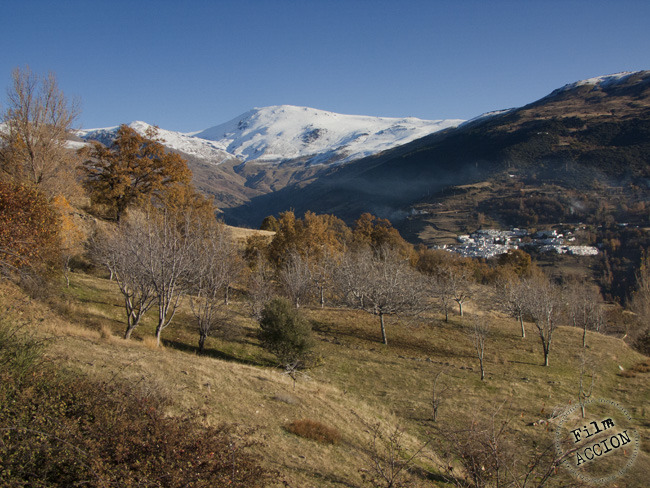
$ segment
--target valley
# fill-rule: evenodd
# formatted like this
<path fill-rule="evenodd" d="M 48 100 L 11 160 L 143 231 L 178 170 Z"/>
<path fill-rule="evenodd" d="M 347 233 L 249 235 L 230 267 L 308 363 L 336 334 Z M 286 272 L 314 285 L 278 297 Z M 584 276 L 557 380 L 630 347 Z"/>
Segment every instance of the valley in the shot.
<path fill-rule="evenodd" d="M 204 131 L 179 133 L 142 122 L 51 137 L 62 165 L 47 175 L 53 183 L 30 182 L 29 155 L 15 119 L 8 116 L 0 157 L 8 176 L 0 180 L 0 271 L 0 297 L 4 313 L 0 321 L 0 485 L 87 486 L 402 487 L 586 486 L 607 475 L 616 485 L 643 488 L 650 465 L 650 360 L 650 234 L 650 71 L 596 77 L 567 85 L 523 107 L 490 113 L 469 121 L 352 116 L 286 105 L 259 108 Z M 580 468 L 566 464 L 589 446 L 568 443 L 584 423 L 612 420 L 608 426 L 626 429 L 626 448 Z"/>

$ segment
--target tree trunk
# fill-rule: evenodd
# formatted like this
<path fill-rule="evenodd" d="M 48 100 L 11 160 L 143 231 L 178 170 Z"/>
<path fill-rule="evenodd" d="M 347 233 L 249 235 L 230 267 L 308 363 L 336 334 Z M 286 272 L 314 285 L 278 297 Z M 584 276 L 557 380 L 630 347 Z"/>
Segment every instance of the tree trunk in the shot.
<path fill-rule="evenodd" d="M 227 285 L 225 286 L 224 299 L 224 303 L 227 307 L 229 304 L 229 288 L 231 288 Z"/>
<path fill-rule="evenodd" d="M 322 286 L 320 286 L 320 304 L 321 308 L 324 308 L 324 302 L 325 304 L 324 297 L 324 287 Z"/>
<path fill-rule="evenodd" d="M 520 312 L 519 316 L 519 320 L 521 329 L 521 337 L 524 338 L 525 338 L 525 330 L 523 318 L 523 316 Z"/>
<path fill-rule="evenodd" d="M 586 346 L 586 338 L 587 326 L 585 321 L 585 324 L 583 328 L 582 345 L 584 349 Z"/>
<path fill-rule="evenodd" d="M 124 339 L 126 340 L 130 339 L 132 332 L 138 324 L 138 320 L 137 320 L 131 303 L 129 298 L 125 298 L 125 304 L 127 319 L 127 327 L 124 335 Z"/>
<path fill-rule="evenodd" d="M 483 359 L 481 356 L 479 359 L 481 376 L 481 380 L 484 381 L 485 379 L 485 373 Z"/>
<path fill-rule="evenodd" d="M 201 332 L 200 334 L 199 341 L 199 354 L 203 354 L 206 337 L 207 336 L 205 333 Z"/>
<path fill-rule="evenodd" d="M 157 347 L 160 347 L 161 345 L 161 336 L 162 328 L 159 323 L 156 329 L 156 330 L 155 334 L 157 343 Z"/>
<path fill-rule="evenodd" d="M 129 322 L 127 326 L 127 328 L 125 332 L 124 337 L 125 340 L 129 340 L 133 331 L 135 327 L 135 324 L 131 324 L 129 320 Z"/>
<path fill-rule="evenodd" d="M 459 313 L 460 317 L 463 317 L 463 311 L 462 302 L 459 301 L 457 302 L 459 306 Z"/>
<path fill-rule="evenodd" d="M 387 345 L 387 338 L 386 334 L 384 321 L 384 317 L 383 313 L 379 313 L 381 327 L 382 339 L 383 344 Z"/>
<path fill-rule="evenodd" d="M 549 366 L 549 350 L 546 346 L 542 349 L 544 349 L 544 366 Z"/>

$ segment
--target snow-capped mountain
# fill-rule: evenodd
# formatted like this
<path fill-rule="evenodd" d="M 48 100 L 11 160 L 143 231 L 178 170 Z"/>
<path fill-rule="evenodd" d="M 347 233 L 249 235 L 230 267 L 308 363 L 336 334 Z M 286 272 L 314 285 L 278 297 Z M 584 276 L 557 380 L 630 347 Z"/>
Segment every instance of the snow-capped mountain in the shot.
<path fill-rule="evenodd" d="M 217 164 L 232 157 L 229 153 L 225 151 L 222 145 L 216 142 L 194 137 L 190 134 L 186 134 L 179 132 L 166 130 L 157 128 L 157 137 L 161 140 L 163 144 L 171 149 Z M 104 144 L 109 145 L 115 137 L 119 127 L 111 127 L 109 128 L 93 129 L 76 131 L 77 136 L 87 141 L 92 140 L 96 140 Z M 135 121 L 128 125 L 142 135 L 146 135 L 150 129 L 155 129 L 151 125 L 141 121 Z"/>
<path fill-rule="evenodd" d="M 458 126 L 464 120 L 423 120 L 415 118 L 393 118 L 345 115 L 304 107 L 282 105 L 254 109 L 226 123 L 193 134 L 195 137 L 216 142 L 236 157 L 244 161 L 275 162 L 299 159 L 314 164 L 334 162 L 343 163 L 371 155 L 412 141 L 443 129 Z"/>
<path fill-rule="evenodd" d="M 604 88 L 619 84 L 625 83 L 631 76 L 638 74 L 642 72 L 621 72 L 613 74 L 600 76 L 582 80 L 568 84 L 552 92 L 553 94 L 574 89 L 583 86 L 590 86 Z"/>
<path fill-rule="evenodd" d="M 283 105 L 253 109 L 228 122 L 199 132 L 185 133 L 158 129 L 158 137 L 170 148 L 217 164 L 232 155 L 243 162 L 253 161 L 267 163 L 295 160 L 312 164 L 343 163 L 362 158 L 412 141 L 443 129 L 458 126 L 464 120 L 425 120 L 414 118 L 393 118 L 345 115 L 304 107 Z M 114 137 L 118 127 L 77 131 L 77 135 L 83 139 L 109 143 Z M 152 127 L 148 123 L 136 121 L 129 126 L 142 134 Z"/>

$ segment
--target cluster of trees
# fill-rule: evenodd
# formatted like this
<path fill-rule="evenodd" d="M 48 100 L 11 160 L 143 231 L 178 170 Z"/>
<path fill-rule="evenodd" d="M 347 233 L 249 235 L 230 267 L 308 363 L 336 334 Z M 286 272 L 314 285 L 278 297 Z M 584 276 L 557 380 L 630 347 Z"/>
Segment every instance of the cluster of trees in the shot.
<path fill-rule="evenodd" d="M 151 207 L 144 211 L 133 211 L 114 228 L 96 236 L 92 248 L 95 260 L 108 268 L 112 276 L 116 281 L 124 298 L 127 325 L 123 338 L 128 339 L 147 311 L 156 305 L 158 313 L 155 334 L 159 346 L 162 332 L 169 326 L 183 296 L 191 296 L 190 303 L 192 312 L 196 320 L 199 337 L 199 350 L 203 352 L 205 341 L 211 331 L 219 321 L 225 291 L 241 271 L 234 242 L 225 226 L 214 219 L 207 219 L 191 207 L 180 211 Z"/>
<path fill-rule="evenodd" d="M 310 300 L 325 304 L 325 295 L 334 305 L 363 310 L 378 317 L 383 344 L 388 344 L 385 316 L 417 314 L 426 310 L 438 309 L 448 322 L 451 310 L 456 306 L 460 317 L 464 315 L 464 304 L 472 299 L 479 288 L 478 281 L 492 281 L 498 309 L 518 320 L 523 339 L 526 335 L 525 322 L 532 323 L 542 347 L 544 365 L 548 366 L 554 332 L 562 323 L 583 329 L 583 346 L 586 346 L 587 330 L 600 330 L 604 323 L 601 298 L 597 287 L 577 281 L 558 282 L 546 276 L 532 264 L 530 256 L 521 250 L 512 251 L 495 261 L 492 270 L 473 260 L 455 257 L 445 252 L 413 247 L 404 241 L 388 222 L 367 214 L 361 215 L 351 230 L 334 217 L 307 213 L 303 219 L 296 218 L 293 212 L 285 212 L 277 218 L 267 217 L 263 226 L 276 232 L 272 241 L 265 246 L 258 237 L 249 239 L 246 255 L 255 257 L 256 266 L 267 270 L 265 275 L 269 285 L 255 288 L 273 289 L 288 298 L 296 308 Z M 474 317 L 470 331 L 481 366 L 489 327 L 486 320 Z"/>
<path fill-rule="evenodd" d="M 471 299 L 480 267 L 470 260 L 456 259 L 445 253 L 415 248 L 404 240 L 388 221 L 365 213 L 350 227 L 335 216 L 307 213 L 300 219 L 291 211 L 265 218 L 262 228 L 276 232 L 270 243 L 259 235 L 249 239 L 243 252 L 239 252 L 223 225 L 216 223 L 214 206 L 191 187 L 191 173 L 182 157 L 166 151 L 154 132 L 142 135 L 123 125 L 109 148 L 97 142 L 76 155 L 66 148 L 66 137 L 78 112 L 75 104 L 69 103 L 58 88 L 53 74 L 41 79 L 27 70 L 15 70 L 2 132 L 0 196 L 0 261 L 5 269 L 18 269 L 55 256 L 67 279 L 71 257 L 82 250 L 83 234 L 76 228 L 68 200 L 59 183 L 73 180 L 66 188 L 83 185 L 97 211 L 117 222 L 113 229 L 94 238 L 93 255 L 111 271 L 124 297 L 126 320 L 125 338 L 129 337 L 147 311 L 155 306 L 158 312 L 156 337 L 159 344 L 162 331 L 170 325 L 182 297 L 188 296 L 197 325 L 201 351 L 210 332 L 221 319 L 220 308 L 228 302 L 229 291 L 234 285 L 246 290 L 252 314 L 260 320 L 265 306 L 275 295 L 283 295 L 297 308 L 313 300 L 363 310 L 378 317 L 383 343 L 388 344 L 385 316 L 417 313 L 437 306 L 447 319 L 454 303 L 463 317 L 465 303 Z M 587 329 L 600 327 L 599 311 L 588 307 L 597 303 L 592 292 L 573 290 L 571 300 L 551 282 L 538 276 L 521 278 L 531 270 L 530 258 L 519 250 L 500 263 L 511 271 L 509 280 L 500 280 L 502 308 L 518 317 L 524 334 L 524 318 L 536 324 L 547 364 L 554 330 L 562 320 Z"/>
<path fill-rule="evenodd" d="M 561 285 L 539 273 L 527 276 L 516 276 L 497 282 L 497 296 L 501 309 L 512 317 L 517 319 L 520 325 L 522 339 L 526 336 L 524 319 L 532 322 L 542 345 L 545 366 L 549 365 L 549 356 L 554 332 L 563 323 L 583 329 L 582 344 L 586 348 L 587 330 L 600 331 L 604 326 L 604 318 L 602 298 L 597 287 L 573 280 Z"/>
<path fill-rule="evenodd" d="M 184 160 L 175 154 L 166 152 L 163 145 L 155 139 L 155 131 L 143 136 L 126 126 L 121 126 L 115 141 L 110 148 L 97 143 L 79 152 L 70 149 L 68 142 L 73 124 L 79 114 L 78 104 L 67 99 L 59 88 L 54 74 L 39 76 L 27 68 L 14 70 L 7 98 L 7 108 L 2 114 L 0 136 L 0 268 L 6 274 L 16 272 L 63 272 L 69 284 L 69 271 L 72 257 L 82 253 L 87 234 L 80 226 L 71 202 L 79 207 L 89 195 L 92 203 L 91 210 L 119 221 L 128 208 L 152 204 L 169 208 L 194 207 L 212 218 L 215 213 L 211 203 L 196 192 L 190 183 L 191 173 Z"/>
<path fill-rule="evenodd" d="M 76 104 L 69 102 L 60 90 L 53 73 L 41 78 L 28 69 L 14 69 L 11 86 L 8 90 L 6 110 L 2 113 L 0 135 L 0 271 L 5 274 L 23 273 L 27 270 L 37 270 L 41 275 L 61 267 L 61 247 L 69 246 L 69 242 L 62 243 L 60 228 L 61 215 L 56 206 L 52 204 L 52 199 L 58 196 L 63 200 L 79 188 L 76 176 L 78 157 L 66 148 L 67 135 L 78 113 Z"/>

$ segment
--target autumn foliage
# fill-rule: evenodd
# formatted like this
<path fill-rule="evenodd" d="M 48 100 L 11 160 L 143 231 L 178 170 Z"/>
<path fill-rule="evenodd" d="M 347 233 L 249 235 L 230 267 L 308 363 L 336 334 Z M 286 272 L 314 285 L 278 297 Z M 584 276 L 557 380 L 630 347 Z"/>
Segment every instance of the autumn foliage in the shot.
<path fill-rule="evenodd" d="M 30 186 L 0 181 L 0 266 L 15 270 L 36 265 L 55 261 L 58 255 L 59 245 L 59 237 L 58 233 L 59 225 L 57 214 L 49 204 L 45 196 L 38 190 Z"/>
<path fill-rule="evenodd" d="M 153 197 L 160 196 L 167 189 L 177 184 L 190 184 L 191 173 L 184 159 L 177 154 L 166 152 L 165 148 L 156 138 L 155 130 L 143 136 L 126 125 L 121 125 L 117 133 L 117 137 L 109 148 L 98 142 L 94 142 L 84 166 L 87 179 L 86 184 L 94 204 L 105 205 L 107 209 L 118 221 L 130 205 L 146 202 Z"/>

